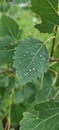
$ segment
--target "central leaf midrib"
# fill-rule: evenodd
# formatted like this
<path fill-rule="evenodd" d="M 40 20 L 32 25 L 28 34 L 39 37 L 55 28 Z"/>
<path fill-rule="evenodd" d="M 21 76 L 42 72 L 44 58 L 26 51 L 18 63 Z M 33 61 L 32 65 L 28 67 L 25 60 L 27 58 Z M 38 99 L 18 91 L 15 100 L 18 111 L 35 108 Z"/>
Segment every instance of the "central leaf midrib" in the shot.
<path fill-rule="evenodd" d="M 37 55 L 41 50 L 44 45 L 44 44 L 37 50 L 36 54 L 31 61 L 26 70 L 26 73 L 35 59 Z"/>

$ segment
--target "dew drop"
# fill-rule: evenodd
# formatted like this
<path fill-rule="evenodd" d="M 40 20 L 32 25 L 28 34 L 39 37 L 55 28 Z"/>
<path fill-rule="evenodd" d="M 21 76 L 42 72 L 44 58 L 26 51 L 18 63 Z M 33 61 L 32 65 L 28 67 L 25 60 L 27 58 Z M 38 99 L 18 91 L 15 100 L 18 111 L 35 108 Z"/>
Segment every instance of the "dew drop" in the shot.
<path fill-rule="evenodd" d="M 28 73 L 29 72 L 25 73 L 25 76 L 29 75 L 28 74 Z"/>
<path fill-rule="evenodd" d="M 36 22 L 37 20 L 38 19 L 34 17 L 32 20 L 34 21 L 32 22 Z"/>
<path fill-rule="evenodd" d="M 41 54 L 40 57 L 41 59 Z"/>
<path fill-rule="evenodd" d="M 31 51 L 31 55 L 34 55 L 33 51 L 32 53 Z"/>
<path fill-rule="evenodd" d="M 31 69 L 28 70 L 31 72 Z"/>
<path fill-rule="evenodd" d="M 32 69 L 35 70 L 35 68 Z"/>
<path fill-rule="evenodd" d="M 28 54 L 28 51 L 26 51 L 26 54 Z"/>

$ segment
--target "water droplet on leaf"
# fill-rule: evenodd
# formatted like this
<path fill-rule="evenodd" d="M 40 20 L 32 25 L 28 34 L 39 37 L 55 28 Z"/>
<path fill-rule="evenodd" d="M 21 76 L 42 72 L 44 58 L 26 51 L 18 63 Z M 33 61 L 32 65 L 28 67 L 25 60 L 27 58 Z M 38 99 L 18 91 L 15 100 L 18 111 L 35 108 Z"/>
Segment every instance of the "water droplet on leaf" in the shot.
<path fill-rule="evenodd" d="M 35 70 L 35 68 L 32 69 Z"/>
<path fill-rule="evenodd" d="M 31 72 L 31 69 L 28 70 Z"/>
<path fill-rule="evenodd" d="M 28 71 L 25 75 L 26 77 L 28 75 Z"/>

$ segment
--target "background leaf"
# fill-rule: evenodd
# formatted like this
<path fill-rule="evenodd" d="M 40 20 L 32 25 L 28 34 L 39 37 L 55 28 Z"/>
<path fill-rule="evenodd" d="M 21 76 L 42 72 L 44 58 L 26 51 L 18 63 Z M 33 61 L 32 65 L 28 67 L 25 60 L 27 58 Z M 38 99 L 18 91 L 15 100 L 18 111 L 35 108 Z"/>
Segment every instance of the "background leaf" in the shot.
<path fill-rule="evenodd" d="M 22 114 L 25 110 L 25 108 L 23 108 L 23 107 L 19 105 L 13 104 L 11 108 L 11 122 L 12 126 L 17 126 L 22 118 Z"/>
<path fill-rule="evenodd" d="M 13 60 L 13 56 L 15 45 L 13 45 L 13 41 L 11 37 L 7 36 L 0 38 L 0 65 L 5 64 L 3 65 L 7 64 L 11 64 Z"/>

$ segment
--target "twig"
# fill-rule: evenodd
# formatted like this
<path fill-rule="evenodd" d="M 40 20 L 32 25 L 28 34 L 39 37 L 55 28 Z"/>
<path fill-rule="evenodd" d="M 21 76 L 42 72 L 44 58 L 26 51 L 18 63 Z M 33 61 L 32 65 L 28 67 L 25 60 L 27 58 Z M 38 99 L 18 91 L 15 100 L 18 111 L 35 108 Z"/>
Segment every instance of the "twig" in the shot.
<path fill-rule="evenodd" d="M 20 130 L 20 126 L 18 125 L 19 126 L 15 127 L 15 130 Z"/>
<path fill-rule="evenodd" d="M 5 126 L 5 129 L 3 130 L 8 130 L 8 121 Z"/>
<path fill-rule="evenodd" d="M 59 58 L 54 59 L 56 58 L 51 58 L 50 61 L 53 62 L 59 62 Z"/>
<path fill-rule="evenodd" d="M 55 74 L 56 76 L 56 74 L 59 75 L 59 73 L 54 70 L 50 68 L 49 67 L 49 71 Z"/>
<path fill-rule="evenodd" d="M 11 123 L 11 119 L 10 115 L 11 117 L 11 112 L 12 100 L 14 93 L 14 89 L 13 87 L 12 92 L 10 96 L 10 103 L 8 115 L 8 120 L 7 118 L 8 122 L 8 130 L 10 130 Z"/>
<path fill-rule="evenodd" d="M 58 27 L 56 26 L 55 28 L 53 41 L 52 46 L 51 52 L 50 56 L 52 57 L 54 52 L 54 48 L 56 39 L 57 31 Z"/>
<path fill-rule="evenodd" d="M 15 73 L 16 72 L 15 69 L 11 69 L 7 70 L 4 70 L 0 71 L 0 74 L 4 74 Z"/>

